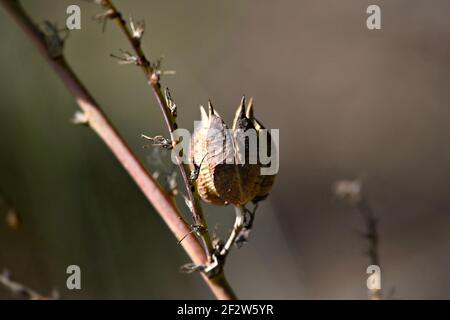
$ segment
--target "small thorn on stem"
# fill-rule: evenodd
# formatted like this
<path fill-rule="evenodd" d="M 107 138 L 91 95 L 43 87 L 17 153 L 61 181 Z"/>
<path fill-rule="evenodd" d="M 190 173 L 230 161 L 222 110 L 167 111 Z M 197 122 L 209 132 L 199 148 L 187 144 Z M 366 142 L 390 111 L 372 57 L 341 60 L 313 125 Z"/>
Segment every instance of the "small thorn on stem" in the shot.
<path fill-rule="evenodd" d="M 105 32 L 106 28 L 107 21 L 115 17 L 115 13 L 114 10 L 110 9 L 107 10 L 107 11 L 100 13 L 94 16 L 92 19 L 97 22 L 102 24 L 102 32 Z"/>

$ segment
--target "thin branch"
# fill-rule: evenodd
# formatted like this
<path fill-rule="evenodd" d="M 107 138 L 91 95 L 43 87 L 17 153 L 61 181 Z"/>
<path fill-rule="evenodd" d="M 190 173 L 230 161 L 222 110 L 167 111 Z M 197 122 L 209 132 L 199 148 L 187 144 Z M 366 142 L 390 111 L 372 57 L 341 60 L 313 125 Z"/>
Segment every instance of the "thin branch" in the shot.
<path fill-rule="evenodd" d="M 11 280 L 9 272 L 5 270 L 0 275 L 0 284 L 2 285 L 14 294 L 21 295 L 24 299 L 31 300 L 52 300 L 57 299 L 57 296 L 49 296 L 43 295 L 25 285 L 15 281 Z"/>
<path fill-rule="evenodd" d="M 27 35 L 75 98 L 79 106 L 83 111 L 87 119 L 87 124 L 96 132 L 116 157 L 160 215 L 177 239 L 181 239 L 185 235 L 191 231 L 171 199 L 143 166 L 124 141 L 110 122 L 98 104 L 80 81 L 67 63 L 62 54 L 54 55 L 49 50 L 47 38 L 36 26 L 26 13 L 18 0 L 0 0 L 0 2 Z M 214 294 L 219 299 L 237 299 L 222 272 L 209 279 L 204 273 L 202 276 Z M 204 264 L 208 261 L 203 248 L 195 236 L 191 234 L 181 243 L 184 249 L 195 264 Z"/>
<path fill-rule="evenodd" d="M 173 147 L 177 142 L 174 132 L 178 127 L 176 121 L 176 112 L 172 112 L 161 89 L 160 78 L 160 70 L 158 70 L 159 64 L 153 65 L 146 57 L 141 45 L 141 40 L 143 32 L 132 32 L 135 28 L 134 23 L 130 21 L 132 28 L 130 29 L 127 24 L 121 13 L 110 0 L 102 0 L 101 4 L 107 11 L 107 17 L 116 20 L 119 27 L 123 32 L 135 52 L 137 64 L 141 67 L 146 79 L 154 94 L 164 117 L 165 122 L 170 134 Z M 177 158 L 179 169 L 186 188 L 187 195 L 192 204 L 192 213 L 195 224 L 201 228 L 202 232 L 199 234 L 203 242 L 208 258 L 211 258 L 213 251 L 212 241 L 209 233 L 202 209 L 199 196 L 195 184 L 190 181 L 190 170 L 188 165 L 183 163 Z"/>

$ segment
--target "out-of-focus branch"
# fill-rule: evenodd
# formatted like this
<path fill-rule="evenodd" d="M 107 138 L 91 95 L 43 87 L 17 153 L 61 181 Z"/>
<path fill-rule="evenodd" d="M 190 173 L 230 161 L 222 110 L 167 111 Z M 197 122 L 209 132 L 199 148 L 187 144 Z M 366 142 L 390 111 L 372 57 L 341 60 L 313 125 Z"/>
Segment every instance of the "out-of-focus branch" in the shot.
<path fill-rule="evenodd" d="M 20 228 L 21 224 L 21 218 L 14 204 L 4 192 L 0 189 L 0 210 L 4 209 L 6 211 L 5 220 L 6 224 L 12 229 L 16 230 Z"/>
<path fill-rule="evenodd" d="M 18 282 L 11 280 L 9 272 L 5 270 L 0 276 L 0 284 L 13 293 L 19 295 L 25 299 L 32 300 L 52 300 L 57 299 L 57 296 L 49 296 L 43 295 L 28 287 Z"/>
<path fill-rule="evenodd" d="M 149 201 L 150 201 L 177 239 L 180 239 L 191 231 L 171 199 L 162 189 L 132 152 L 110 122 L 99 105 L 80 81 L 65 60 L 61 52 L 50 47 L 53 43 L 46 36 L 33 22 L 26 13 L 18 0 L 0 0 L 0 3 L 13 18 L 27 35 L 75 98 L 83 113 L 83 122 L 94 130 L 104 142 L 136 183 Z M 220 299 L 232 299 L 236 298 L 224 275 L 221 273 L 209 279 L 204 273 L 202 276 L 216 297 Z M 182 243 L 184 249 L 195 264 L 204 264 L 208 261 L 204 249 L 194 235 L 189 234 Z"/>
<path fill-rule="evenodd" d="M 368 248 L 367 253 L 370 265 L 380 266 L 379 250 L 378 246 L 379 242 L 379 236 L 377 226 L 378 222 L 370 205 L 366 197 L 363 192 L 362 183 L 360 180 L 342 180 L 335 183 L 333 189 L 335 195 L 342 200 L 346 201 L 349 205 L 357 208 L 363 219 L 365 230 L 363 237 L 368 240 Z M 369 299 L 374 300 L 378 300 L 382 299 L 382 293 L 381 289 L 369 289 Z"/>
<path fill-rule="evenodd" d="M 141 41 L 144 30 L 142 26 L 137 26 L 130 20 L 131 28 L 129 28 L 122 14 L 114 5 L 111 0 L 101 0 L 100 2 L 106 11 L 104 17 L 115 20 L 120 28 L 123 32 L 133 49 L 136 56 L 132 59 L 142 70 L 148 83 L 151 88 L 163 114 L 165 122 L 170 134 L 173 147 L 177 142 L 174 132 L 177 128 L 176 118 L 177 114 L 171 110 L 161 89 L 160 78 L 161 70 L 158 70 L 159 66 L 151 63 L 146 57 L 141 45 Z M 178 164 L 181 175 L 185 185 L 188 199 L 192 205 L 190 209 L 199 234 L 203 241 L 207 256 L 210 258 L 213 252 L 213 248 L 210 234 L 209 234 L 195 183 L 190 180 L 190 170 L 187 164 L 183 164 L 178 158 Z"/>

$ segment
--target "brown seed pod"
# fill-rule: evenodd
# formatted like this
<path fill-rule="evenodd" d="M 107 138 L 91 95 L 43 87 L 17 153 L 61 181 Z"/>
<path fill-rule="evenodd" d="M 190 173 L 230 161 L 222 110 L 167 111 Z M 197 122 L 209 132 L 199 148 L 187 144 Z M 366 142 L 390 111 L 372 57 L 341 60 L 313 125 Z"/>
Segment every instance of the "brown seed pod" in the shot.
<path fill-rule="evenodd" d="M 233 124 L 233 131 L 230 132 L 220 116 L 214 109 L 211 103 L 209 103 L 209 115 L 201 106 L 202 125 L 196 129 L 192 142 L 192 155 L 194 164 L 200 168 L 197 183 L 200 196 L 205 202 L 220 205 L 232 204 L 237 205 L 243 205 L 251 201 L 260 201 L 267 196 L 273 184 L 274 176 L 265 177 L 260 174 L 261 166 L 258 161 L 255 165 L 248 162 L 249 144 L 238 143 L 245 133 L 249 129 L 259 130 L 264 128 L 253 116 L 253 108 L 250 103 L 246 116 L 245 107 L 245 98 L 243 98 L 238 109 Z M 245 161 L 238 156 L 245 155 Z"/>

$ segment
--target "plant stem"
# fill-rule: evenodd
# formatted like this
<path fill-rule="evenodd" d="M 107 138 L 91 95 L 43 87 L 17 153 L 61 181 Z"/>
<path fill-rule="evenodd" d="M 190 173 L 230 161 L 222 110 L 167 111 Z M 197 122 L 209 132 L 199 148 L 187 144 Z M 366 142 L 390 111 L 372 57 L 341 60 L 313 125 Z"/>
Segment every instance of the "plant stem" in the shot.
<path fill-rule="evenodd" d="M 136 55 L 138 63 L 142 70 L 154 94 L 162 112 L 171 137 L 171 141 L 175 145 L 177 142 L 173 132 L 177 129 L 176 117 L 173 115 L 161 90 L 160 79 L 158 72 L 147 59 L 143 51 L 141 44 L 141 39 L 134 37 L 131 31 L 121 13 L 110 0 L 102 0 L 102 5 L 107 11 L 108 17 L 115 20 L 120 28 L 123 32 L 130 43 Z M 192 204 L 192 214 L 196 225 L 202 227 L 200 235 L 209 260 L 213 250 L 211 238 L 209 234 L 197 190 L 195 183 L 190 182 L 190 170 L 187 164 L 183 164 L 177 156 L 178 166 L 185 185 L 188 198 Z"/>
<path fill-rule="evenodd" d="M 372 209 L 367 199 L 364 197 L 357 203 L 357 207 L 363 218 L 366 229 L 365 237 L 366 237 L 369 243 L 368 253 L 370 264 L 380 266 L 379 252 L 378 245 L 379 241 L 379 237 L 377 227 L 378 222 Z M 381 289 L 370 289 L 369 292 L 369 299 L 374 300 L 378 300 L 382 299 L 382 293 Z"/>
<path fill-rule="evenodd" d="M 178 240 L 191 231 L 188 225 L 184 220 L 170 197 L 152 177 L 133 153 L 108 119 L 100 107 L 69 66 L 62 55 L 52 56 L 49 52 L 45 36 L 32 21 L 26 13 L 18 0 L 0 0 L 0 2 L 6 10 L 15 20 L 29 38 L 75 98 L 77 103 L 88 119 L 88 124 L 104 142 L 129 174 L 168 226 Z M 209 278 L 202 272 L 203 278 L 218 299 L 237 299 L 222 272 L 214 277 Z M 182 243 L 184 249 L 195 264 L 203 264 L 207 262 L 208 258 L 203 248 L 195 236 L 190 233 Z"/>

